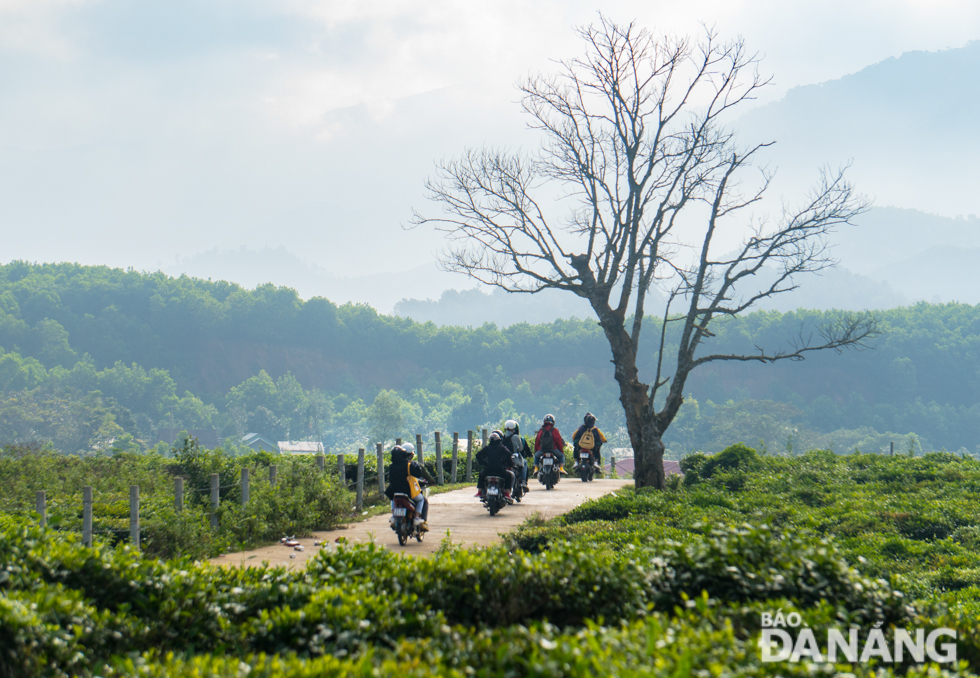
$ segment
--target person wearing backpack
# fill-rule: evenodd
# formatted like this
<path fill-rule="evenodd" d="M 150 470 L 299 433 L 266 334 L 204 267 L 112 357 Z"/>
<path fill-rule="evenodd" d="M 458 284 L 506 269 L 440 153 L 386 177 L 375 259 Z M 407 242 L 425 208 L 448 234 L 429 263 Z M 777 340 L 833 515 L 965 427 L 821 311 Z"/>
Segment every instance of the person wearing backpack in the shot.
<path fill-rule="evenodd" d="M 562 470 L 565 462 L 565 456 L 563 450 L 565 444 L 558 429 L 555 426 L 555 420 L 552 414 L 547 414 L 544 418 L 542 427 L 538 430 L 535 440 L 535 452 L 534 457 L 535 475 L 540 464 L 541 453 L 548 451 L 553 452 L 558 460 L 559 468 Z"/>
<path fill-rule="evenodd" d="M 575 468 L 578 468 L 580 460 L 580 450 L 584 449 L 591 450 L 594 458 L 594 464 L 597 470 L 602 470 L 600 450 L 603 443 L 607 442 L 607 440 L 602 432 L 595 426 L 596 422 L 595 416 L 588 412 L 584 418 L 584 424 L 577 429 L 572 438 L 575 463 Z"/>
<path fill-rule="evenodd" d="M 520 433 L 519 428 L 519 424 L 514 420 L 508 420 L 505 425 L 503 444 L 511 451 L 512 455 L 518 455 L 515 461 L 515 471 L 523 485 L 524 491 L 527 492 L 527 479 L 528 469 L 524 459 L 531 457 L 532 454 Z M 516 464 L 519 460 L 519 465 Z"/>
<path fill-rule="evenodd" d="M 429 530 L 427 523 L 428 502 L 423 492 L 419 491 L 417 480 L 421 478 L 434 486 L 436 482 L 422 465 L 414 461 L 414 445 L 406 442 L 405 446 L 397 445 L 391 450 L 392 463 L 387 468 L 388 477 L 390 481 L 385 491 L 385 495 L 392 501 L 392 508 L 394 508 L 394 494 L 399 493 L 410 496 L 416 507 L 415 525 L 419 526 L 421 533 Z"/>

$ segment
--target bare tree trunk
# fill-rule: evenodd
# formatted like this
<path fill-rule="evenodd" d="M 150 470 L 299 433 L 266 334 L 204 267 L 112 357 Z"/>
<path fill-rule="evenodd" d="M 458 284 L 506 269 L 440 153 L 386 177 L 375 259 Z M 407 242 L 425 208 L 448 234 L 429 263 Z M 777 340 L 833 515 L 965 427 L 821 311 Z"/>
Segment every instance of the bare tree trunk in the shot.
<path fill-rule="evenodd" d="M 634 482 L 636 488 L 649 487 L 665 490 L 665 475 L 663 461 L 665 447 L 662 440 L 655 408 L 648 395 L 650 387 L 639 380 L 633 343 L 623 326 L 611 311 L 604 314 L 612 321 L 601 323 L 612 348 L 615 377 L 620 387 L 620 400 L 623 405 L 628 433 L 634 454 Z"/>
<path fill-rule="evenodd" d="M 620 384 L 620 399 L 626 413 L 626 424 L 634 454 L 635 469 L 633 474 L 636 488 L 649 487 L 665 490 L 665 475 L 663 461 L 665 446 L 662 441 L 662 433 L 658 427 L 656 414 L 646 396 L 644 386 L 637 381 L 633 383 Z"/>
<path fill-rule="evenodd" d="M 661 490 L 665 489 L 665 474 L 663 460 L 665 449 L 661 436 L 654 421 L 655 417 L 650 417 L 642 424 L 642 438 L 641 447 L 635 450 L 634 484 L 637 489 L 644 487 L 653 487 Z"/>

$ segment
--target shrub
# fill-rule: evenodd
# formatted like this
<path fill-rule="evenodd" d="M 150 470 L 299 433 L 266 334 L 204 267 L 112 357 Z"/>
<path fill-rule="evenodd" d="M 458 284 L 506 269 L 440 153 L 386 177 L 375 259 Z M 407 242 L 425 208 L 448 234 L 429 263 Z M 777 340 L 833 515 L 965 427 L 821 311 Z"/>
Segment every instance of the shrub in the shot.
<path fill-rule="evenodd" d="M 756 451 L 740 442 L 730 446 L 718 454 L 710 456 L 699 469 L 698 473 L 702 479 L 706 480 L 711 478 L 716 472 L 725 471 L 730 472 L 749 469 L 757 464 L 760 458 Z"/>
<path fill-rule="evenodd" d="M 48 676 L 67 677 L 92 672 L 100 666 L 99 658 L 107 658 L 141 645 L 142 626 L 124 614 L 114 614 L 106 610 L 98 610 L 87 604 L 80 593 L 55 586 L 28 591 L 13 591 L 0 595 L 0 678 Z M 98 654 L 91 652 L 97 647 Z"/>

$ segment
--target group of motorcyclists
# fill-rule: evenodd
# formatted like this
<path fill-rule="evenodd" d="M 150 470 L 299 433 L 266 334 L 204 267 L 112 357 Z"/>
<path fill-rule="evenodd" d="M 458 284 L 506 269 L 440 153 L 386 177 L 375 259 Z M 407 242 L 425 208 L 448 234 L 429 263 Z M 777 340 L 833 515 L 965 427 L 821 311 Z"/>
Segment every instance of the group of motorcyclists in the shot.
<path fill-rule="evenodd" d="M 565 465 L 565 442 L 555 424 L 554 416 L 549 414 L 544 417 L 541 428 L 536 432 L 533 451 L 521 435 L 518 421 L 507 420 L 503 431 L 495 430 L 489 435 L 487 444 L 478 451 L 476 459 L 481 468 L 477 485 L 477 498 L 485 499 L 487 477 L 498 477 L 504 479 L 504 498 L 507 503 L 513 503 L 515 491 L 518 497 L 528 492 L 528 478 L 537 476 L 543 454 L 550 453 L 557 459 L 560 470 Z M 419 533 L 427 532 L 428 501 L 421 487 L 421 480 L 434 485 L 435 481 L 424 467 L 414 460 L 415 446 L 409 442 L 392 447 L 390 464 L 387 469 L 389 481 L 384 494 L 392 501 L 393 515 L 391 519 L 394 528 L 396 495 L 403 495 L 414 504 L 414 526 Z M 589 412 L 572 437 L 574 468 L 578 469 L 581 462 L 581 453 L 584 448 L 592 454 L 587 455 L 598 471 L 602 469 L 600 451 L 607 438 L 596 425 L 596 417 Z M 533 458 L 534 468 L 529 472 L 527 460 Z"/>

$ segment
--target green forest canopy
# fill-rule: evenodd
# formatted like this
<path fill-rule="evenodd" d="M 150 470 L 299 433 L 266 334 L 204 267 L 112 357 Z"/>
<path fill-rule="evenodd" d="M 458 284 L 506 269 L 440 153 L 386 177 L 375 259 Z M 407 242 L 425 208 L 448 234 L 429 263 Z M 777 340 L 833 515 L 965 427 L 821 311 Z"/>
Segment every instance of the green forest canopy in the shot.
<path fill-rule="evenodd" d="M 0 267 L 0 443 L 51 442 L 64 451 L 152 446 L 158 429 L 169 428 L 171 415 L 177 429 L 213 428 L 229 439 L 254 430 L 276 439 L 321 439 L 333 445 L 365 445 L 382 411 L 390 418 L 394 401 L 400 413 L 404 432 L 463 431 L 516 415 L 527 430 L 551 411 L 562 428 L 572 429 L 589 409 L 616 441 L 622 419 L 605 341 L 595 321 L 565 320 L 539 325 L 444 327 L 381 314 L 366 305 L 336 305 L 321 297 L 303 301 L 294 290 L 267 284 L 250 291 L 232 283 L 75 264 L 32 264 L 18 261 Z M 816 355 L 801 363 L 768 365 L 713 365 L 698 369 L 689 383 L 691 394 L 666 438 L 674 454 L 699 449 L 716 451 L 740 439 L 781 453 L 816 446 L 875 451 L 892 439 L 900 444 L 976 452 L 980 434 L 980 306 L 919 304 L 880 312 L 882 333 L 871 350 Z M 719 324 L 710 351 L 750 353 L 755 345 L 778 346 L 836 317 L 835 311 L 798 311 L 790 313 L 759 312 Z M 641 369 L 653 369 L 656 331 L 641 356 Z"/>

